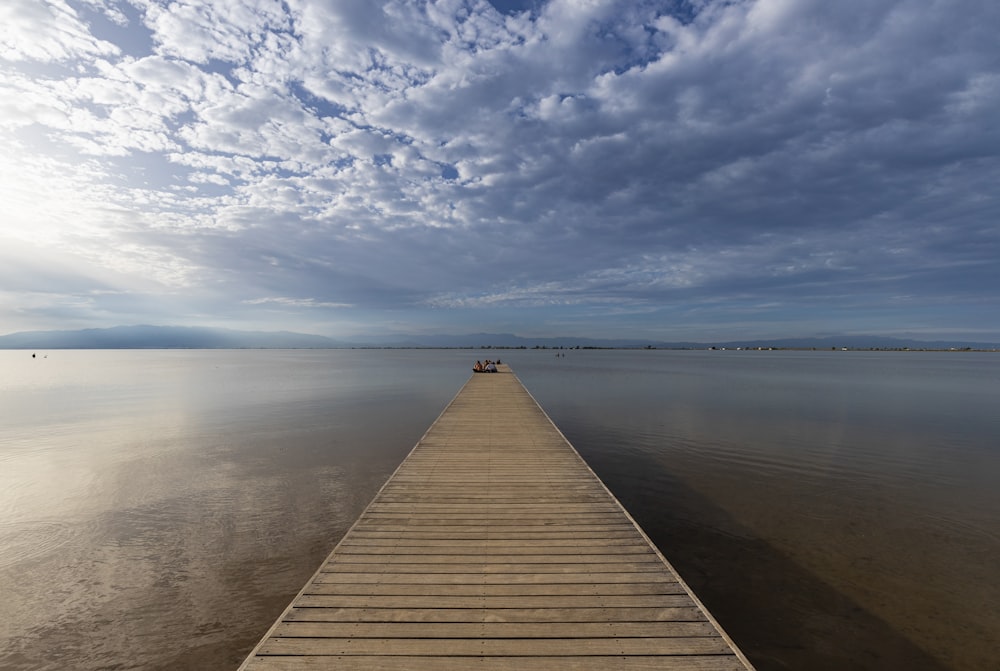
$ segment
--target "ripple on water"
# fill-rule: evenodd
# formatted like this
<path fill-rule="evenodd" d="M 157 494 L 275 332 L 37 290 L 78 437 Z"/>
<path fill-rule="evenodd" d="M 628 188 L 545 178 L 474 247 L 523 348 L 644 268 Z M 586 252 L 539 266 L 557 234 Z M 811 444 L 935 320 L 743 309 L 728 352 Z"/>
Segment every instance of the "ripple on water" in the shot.
<path fill-rule="evenodd" d="M 81 532 L 78 525 L 58 520 L 42 520 L 30 523 L 0 522 L 0 568 L 12 566 L 18 563 L 44 556 L 53 552 L 80 536 Z"/>

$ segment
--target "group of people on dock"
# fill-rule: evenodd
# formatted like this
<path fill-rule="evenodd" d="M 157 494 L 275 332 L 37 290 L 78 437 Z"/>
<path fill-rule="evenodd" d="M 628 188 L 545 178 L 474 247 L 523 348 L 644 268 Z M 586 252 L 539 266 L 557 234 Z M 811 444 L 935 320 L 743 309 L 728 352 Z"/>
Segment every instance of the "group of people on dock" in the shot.
<path fill-rule="evenodd" d="M 495 362 L 488 360 L 481 362 L 477 360 L 472 370 L 477 373 L 484 372 L 495 373 L 497 372 L 497 368 L 496 364 L 500 363 L 499 359 Z"/>

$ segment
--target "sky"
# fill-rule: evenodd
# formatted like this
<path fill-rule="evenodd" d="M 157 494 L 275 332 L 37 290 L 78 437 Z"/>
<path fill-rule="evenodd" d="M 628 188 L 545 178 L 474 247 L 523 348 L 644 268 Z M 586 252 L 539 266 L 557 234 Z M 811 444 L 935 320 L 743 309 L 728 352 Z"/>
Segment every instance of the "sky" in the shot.
<path fill-rule="evenodd" d="M 524 336 L 624 337 L 667 341 L 867 334 L 1000 343 L 1000 4 L 992 0 L 75 0 L 3 0 L 0 11 L 0 333 L 145 324 L 297 331 L 346 338 L 364 334 L 513 333 Z"/>

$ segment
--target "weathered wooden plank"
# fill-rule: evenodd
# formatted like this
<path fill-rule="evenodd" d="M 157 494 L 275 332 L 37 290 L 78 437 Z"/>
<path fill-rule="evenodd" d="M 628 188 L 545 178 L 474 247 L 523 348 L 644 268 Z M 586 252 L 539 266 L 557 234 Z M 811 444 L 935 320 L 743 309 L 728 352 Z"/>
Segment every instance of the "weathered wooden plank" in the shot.
<path fill-rule="evenodd" d="M 636 534 L 628 530 L 614 531 L 576 531 L 572 530 L 552 531 L 495 531 L 488 529 L 469 529 L 459 530 L 454 527 L 447 527 L 418 531 L 386 528 L 362 530 L 356 527 L 350 537 L 351 542 L 361 543 L 371 540 L 408 542 L 417 541 L 436 541 L 459 540 L 480 541 L 485 540 L 539 542 L 549 541 L 558 542 L 566 541 L 573 542 L 587 541 L 602 542 L 626 542 L 637 538 Z"/>
<path fill-rule="evenodd" d="M 515 539 L 507 540 L 487 538 L 479 539 L 457 539 L 449 538 L 435 539 L 407 538 L 398 535 L 392 538 L 371 538 L 359 533 L 353 533 L 340 544 L 338 551 L 344 551 L 350 548 L 367 548 L 402 547 L 432 549 L 443 548 L 450 550 L 472 549 L 479 550 L 487 550 L 498 547 L 507 548 L 555 548 L 588 549 L 596 548 L 607 549 L 640 548 L 644 550 L 649 548 L 637 534 L 627 540 L 617 539 L 593 539 L 583 542 L 575 538 L 561 538 Z"/>
<path fill-rule="evenodd" d="M 481 469 L 465 471 L 462 475 L 456 474 L 457 468 L 431 474 L 418 474 L 412 471 L 400 474 L 387 484 L 385 492 L 408 488 L 423 488 L 429 483 L 434 483 L 442 487 L 446 491 L 466 489 L 469 483 L 484 484 L 488 483 L 508 490 L 527 489 L 545 486 L 549 483 L 558 483 L 560 487 L 589 489 L 598 484 L 597 480 L 588 474 L 581 476 L 558 476 L 548 475 L 530 476 L 513 470 L 509 478 L 498 478 L 495 473 L 483 473 Z M 408 465 L 415 466 L 421 462 L 413 460 Z"/>
<path fill-rule="evenodd" d="M 390 572 L 417 573 L 457 573 L 480 572 L 484 574 L 540 574 L 561 573 L 568 574 L 597 573 L 646 572 L 661 574 L 662 568 L 654 562 L 632 563 L 618 562 L 596 563 L 548 563 L 530 563 L 526 562 L 506 563 L 428 563 L 413 564 L 397 563 L 384 563 L 377 565 L 367 565 L 362 562 L 349 563 L 337 561 L 329 561 L 321 567 L 321 572 L 355 572 L 366 566 L 373 572 L 379 573 Z"/>
<path fill-rule="evenodd" d="M 407 515 L 420 514 L 433 514 L 448 517 L 455 514 L 468 515 L 493 515 L 501 513 L 509 515 L 518 514 L 529 517 L 540 511 L 549 516 L 578 513 L 616 515 L 619 511 L 606 501 L 599 501 L 583 503 L 556 503 L 534 502 L 508 503 L 501 505 L 472 501 L 464 502 L 459 511 L 453 503 L 425 503 L 418 500 L 411 500 L 404 502 L 379 502 L 370 508 L 370 513 L 402 513 Z"/>
<path fill-rule="evenodd" d="M 414 528 L 450 526 L 471 526 L 485 528 L 503 527 L 521 528 L 529 531 L 550 530 L 570 530 L 596 526 L 604 528 L 614 526 L 620 529 L 630 528 L 614 515 L 548 516 L 529 516 L 522 513 L 507 513 L 503 511 L 497 511 L 491 514 L 455 513 L 447 516 L 416 513 L 410 515 L 374 513 L 359 524 L 360 528 L 367 529 L 381 526 L 407 524 Z"/>
<path fill-rule="evenodd" d="M 374 553 L 365 554 L 344 552 L 338 555 L 337 561 L 344 564 L 361 563 L 375 567 L 381 564 L 425 564 L 442 565 L 467 563 L 475 561 L 485 564 L 506 564 L 518 562 L 526 562 L 534 564 L 570 564 L 607 563 L 619 560 L 635 563 L 647 562 L 656 565 L 656 555 L 651 553 L 614 554 L 610 553 L 595 554 L 553 555 L 533 554 L 529 555 L 503 554 L 485 554 L 481 555 L 465 554 L 460 555 L 446 554 L 408 554 Z"/>
<path fill-rule="evenodd" d="M 429 541 L 417 542 L 404 540 L 397 542 L 353 542 L 349 544 L 342 544 L 339 551 L 344 554 L 381 555 L 443 555 L 480 557 L 486 554 L 493 555 L 511 555 L 524 556 L 545 555 L 550 556 L 607 555 L 643 555 L 650 554 L 641 546 L 634 545 L 631 540 L 622 541 L 629 544 L 618 545 L 611 539 L 595 539 L 592 545 L 557 543 L 555 539 L 541 539 L 537 542 L 513 541 L 495 541 L 462 543 L 455 541 Z"/>
<path fill-rule="evenodd" d="M 431 623 L 382 622 L 370 623 L 344 622 L 283 622 L 274 630 L 274 636 L 282 638 L 370 638 L 381 639 L 404 638 L 439 639 L 473 639 L 488 638 L 511 639 L 549 639 L 667 637 L 709 637 L 718 635 L 708 620 L 670 622 L 667 626 L 662 622 L 619 622 L 551 623 L 542 628 L 535 623 L 455 623 L 447 627 Z"/>
<path fill-rule="evenodd" d="M 283 638 L 273 637 L 262 645 L 258 655 L 431 655 L 443 653 L 468 656 L 483 655 L 533 656 L 538 655 L 554 656 L 603 655 L 707 655 L 731 654 L 730 648 L 722 638 L 716 635 L 711 637 L 656 637 L 609 639 L 601 638 L 541 639 L 419 639 L 405 638 L 367 639 Z"/>
<path fill-rule="evenodd" d="M 391 658 L 391 666 L 385 656 L 340 656 L 308 657 L 297 656 L 291 657 L 271 656 L 252 659 L 246 667 L 247 671 L 315 671 L 321 669 L 329 671 L 345 670 L 356 671 L 428 671 L 564 671 L 746 671 L 746 667 L 735 655 L 699 656 L 566 656 L 558 657 L 538 656 L 534 657 L 442 656 L 396 656 Z"/>
<path fill-rule="evenodd" d="M 296 603 L 304 607 L 346 608 L 417 609 L 421 608 L 516 609 L 558 609 L 615 607 L 626 608 L 658 608 L 681 607 L 690 603 L 689 596 L 683 594 L 612 596 L 581 594 L 554 596 L 455 596 L 439 595 L 427 596 L 381 595 L 362 596 L 317 594 L 308 592 L 301 595 Z"/>
<path fill-rule="evenodd" d="M 462 515 L 458 514 L 447 517 L 415 514 L 407 517 L 399 515 L 374 515 L 357 524 L 356 530 L 363 531 L 429 532 L 452 529 L 456 531 L 475 532 L 486 532 L 495 530 L 499 533 L 517 532 L 535 534 L 548 532 L 627 531 L 634 531 L 630 526 L 614 520 L 612 516 L 589 516 L 577 518 L 555 517 L 530 517 L 498 513 L 492 516 L 480 515 Z"/>
<path fill-rule="evenodd" d="M 543 477 L 530 479 L 511 473 L 510 477 L 500 478 L 493 474 L 485 474 L 469 471 L 461 477 L 450 468 L 446 477 L 443 472 L 436 477 L 399 477 L 387 485 L 383 493 L 403 492 L 419 494 L 427 494 L 426 485 L 434 482 L 437 486 L 433 494 L 495 495 L 508 492 L 515 493 L 519 491 L 541 489 L 550 483 L 557 482 L 560 486 L 558 493 L 588 492 L 600 490 L 599 481 L 592 478 L 559 478 Z M 486 492 L 470 492 L 467 485 L 471 483 L 488 484 L 496 488 Z M 523 457 L 520 463 L 517 468 L 523 468 Z M 414 462 L 409 466 L 417 466 Z"/>
<path fill-rule="evenodd" d="M 633 557 L 656 555 L 647 549 L 634 545 L 618 546 L 604 543 L 591 546 L 533 545 L 493 543 L 480 545 L 440 544 L 432 546 L 352 544 L 341 544 L 339 551 L 341 556 L 354 555 L 389 557 L 424 556 L 446 556 L 461 558 L 468 556 L 479 557 L 485 555 L 496 557 L 506 556 L 559 558 L 561 562 L 566 556 L 581 557 L 593 556 L 626 555 Z"/>
<path fill-rule="evenodd" d="M 489 478 L 478 478 L 469 472 L 467 481 L 458 480 L 445 482 L 425 479 L 406 483 L 394 483 L 383 490 L 382 497 L 393 496 L 441 497 L 456 496 L 473 501 L 483 498 L 496 498 L 515 497 L 526 492 L 543 492 L 550 496 L 565 498 L 584 496 L 599 495 L 603 493 L 597 482 L 583 481 L 559 481 L 559 489 L 546 489 L 551 480 L 544 480 L 528 483 L 519 482 L 515 476 L 504 478 L 494 476 Z M 470 491 L 468 485 L 472 482 L 490 486 L 489 491 Z M 430 482 L 436 485 L 432 492 L 426 488 Z"/>
<path fill-rule="evenodd" d="M 610 584 L 662 584 L 672 586 L 680 584 L 659 572 L 615 573 L 584 573 L 574 574 L 552 573 L 542 574 L 530 572 L 526 573 L 493 574 L 479 573 L 403 573 L 395 571 L 388 573 L 376 573 L 367 571 L 364 567 L 359 567 L 357 572 L 319 572 L 312 581 L 317 584 L 438 584 L 442 585 L 461 584 L 489 585 L 542 584 L 565 584 L 583 586 Z"/>
<path fill-rule="evenodd" d="M 583 608 L 567 609 L 545 608 L 512 608 L 489 611 L 482 609 L 422 608 L 397 608 L 393 609 L 310 607 L 302 604 L 300 599 L 287 613 L 283 621 L 366 622 L 407 622 L 447 624 L 460 623 L 502 622 L 539 624 L 554 623 L 627 622 L 655 622 L 698 621 L 705 620 L 705 615 L 690 600 L 679 606 L 659 608 Z"/>
<path fill-rule="evenodd" d="M 451 583 L 443 585 L 439 583 L 334 583 L 315 581 L 306 588 L 306 593 L 318 595 L 385 596 L 399 595 L 426 596 L 540 596 L 581 595 L 600 596 L 686 594 L 680 583 L 594 583 L 589 585 L 578 583 L 485 584 L 465 583 Z"/>

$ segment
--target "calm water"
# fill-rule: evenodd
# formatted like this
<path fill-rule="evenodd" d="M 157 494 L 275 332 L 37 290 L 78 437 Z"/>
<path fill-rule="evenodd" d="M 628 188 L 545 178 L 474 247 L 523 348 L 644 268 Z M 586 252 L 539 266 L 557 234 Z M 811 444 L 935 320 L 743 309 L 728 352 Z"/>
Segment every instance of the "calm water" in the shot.
<path fill-rule="evenodd" d="M 570 351 L 502 351 L 520 378 L 762 671 L 773 669 L 992 669 L 1000 640 L 1000 354 L 951 353 Z M 0 410 L 0 669 L 234 669 L 464 382 L 481 351 L 327 351 L 137 351 L 43 352 L 1 351 Z"/>

